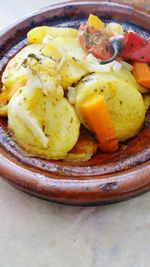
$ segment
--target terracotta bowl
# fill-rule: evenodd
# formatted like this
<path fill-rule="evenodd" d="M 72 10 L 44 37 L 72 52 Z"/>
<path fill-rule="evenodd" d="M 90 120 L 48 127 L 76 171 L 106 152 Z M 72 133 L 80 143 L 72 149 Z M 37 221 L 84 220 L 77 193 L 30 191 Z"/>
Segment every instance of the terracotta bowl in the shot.
<path fill-rule="evenodd" d="M 62 203 L 77 205 L 85 205 L 110 203 L 120 201 L 150 190 L 150 116 L 148 113 L 145 124 L 139 135 L 125 143 L 123 147 L 117 152 L 108 154 L 97 154 L 92 159 L 85 163 L 67 163 L 63 161 L 48 161 L 32 157 L 28 157 L 27 153 L 20 148 L 13 140 L 7 128 L 7 120 L 0 118 L 0 174 L 7 182 L 24 191 L 39 197 L 49 200 Z M 78 27 L 80 23 L 88 17 L 89 13 L 93 13 L 100 16 L 106 21 L 118 21 L 122 23 L 124 27 L 133 29 L 140 33 L 146 37 L 150 37 L 150 12 L 125 4 L 111 2 L 91 1 L 65 3 L 44 8 L 21 19 L 3 30 L 0 37 L 0 61 L 1 73 L 8 60 L 22 48 L 26 43 L 26 34 L 32 28 L 39 25 L 45 25 Z"/>

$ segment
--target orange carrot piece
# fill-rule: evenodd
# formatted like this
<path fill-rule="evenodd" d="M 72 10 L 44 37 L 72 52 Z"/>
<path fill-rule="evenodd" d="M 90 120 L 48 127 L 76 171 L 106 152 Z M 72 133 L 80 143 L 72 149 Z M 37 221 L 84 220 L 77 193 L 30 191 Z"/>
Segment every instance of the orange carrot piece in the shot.
<path fill-rule="evenodd" d="M 81 105 L 81 111 L 83 115 L 83 116 L 91 129 L 96 135 L 98 142 L 99 140 L 100 145 L 100 149 L 104 152 L 112 152 L 117 150 L 118 148 L 118 140 L 116 134 L 115 129 L 112 122 L 107 106 L 104 96 L 100 95 L 92 95 L 84 101 Z"/>
<path fill-rule="evenodd" d="M 5 89 L 0 95 L 0 104 L 6 104 L 11 98 L 14 93 L 20 88 L 24 86 L 25 86 L 26 82 L 26 80 L 27 79 L 23 78 L 19 80 L 14 83 L 9 89 Z"/>
<path fill-rule="evenodd" d="M 132 72 L 137 82 L 143 86 L 150 89 L 150 69 L 147 63 L 135 62 L 133 65 L 133 70 Z"/>

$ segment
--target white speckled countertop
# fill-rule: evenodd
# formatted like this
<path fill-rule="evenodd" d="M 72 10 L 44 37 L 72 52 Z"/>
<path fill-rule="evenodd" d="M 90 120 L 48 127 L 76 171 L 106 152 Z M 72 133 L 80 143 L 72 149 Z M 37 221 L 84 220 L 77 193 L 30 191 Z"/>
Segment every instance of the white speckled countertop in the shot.
<path fill-rule="evenodd" d="M 150 267 L 150 192 L 128 201 L 113 205 L 97 207 L 72 207 L 54 204 L 33 197 L 17 190 L 0 179 L 0 267 L 96 267 Z M 28 12 L 43 6 L 58 2 L 54 0 L 9 0 L 5 1 L 1 0 L 0 5 L 1 16 L 0 21 L 0 29 L 13 20 L 23 15 Z M 141 5 L 150 6 L 150 0 L 146 1 L 139 1 Z"/>

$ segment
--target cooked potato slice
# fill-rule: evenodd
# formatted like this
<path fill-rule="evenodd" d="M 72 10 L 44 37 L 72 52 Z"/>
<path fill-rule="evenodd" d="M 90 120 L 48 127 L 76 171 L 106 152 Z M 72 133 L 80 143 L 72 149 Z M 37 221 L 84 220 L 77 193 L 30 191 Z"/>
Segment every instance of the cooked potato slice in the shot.
<path fill-rule="evenodd" d="M 88 73 L 87 69 L 75 60 L 71 58 L 66 58 L 65 62 L 64 63 L 59 72 L 59 74 L 61 78 L 61 83 L 63 88 L 66 89 L 70 86 L 77 83 L 80 79 Z"/>
<path fill-rule="evenodd" d="M 81 134 L 76 144 L 73 148 L 68 154 L 66 160 L 69 161 L 77 161 L 81 162 L 89 160 L 95 153 L 96 155 L 96 153 L 98 149 L 98 143 L 91 137 L 87 135 L 83 135 Z"/>
<path fill-rule="evenodd" d="M 42 52 L 43 55 L 48 56 L 52 58 L 57 61 L 58 61 L 58 67 L 60 76 L 62 81 L 62 85 L 64 89 L 66 89 L 73 84 L 76 83 L 84 76 L 88 73 L 88 70 L 83 62 L 83 60 L 87 55 L 87 54 L 81 47 L 78 38 L 72 37 L 59 37 L 53 40 L 49 40 L 48 42 L 43 49 Z"/>
<path fill-rule="evenodd" d="M 78 38 L 70 37 L 60 37 L 53 40 L 49 40 L 49 42 L 45 46 L 42 51 L 43 55 L 48 56 L 60 62 L 61 62 L 61 61 L 63 57 L 63 61 L 61 64 L 59 71 L 59 74 L 61 78 L 63 88 L 66 89 L 73 84 L 76 83 L 84 76 L 88 73 L 88 71 L 86 67 L 82 62 L 84 58 L 85 58 L 87 54 L 86 53 L 81 47 Z"/>
<path fill-rule="evenodd" d="M 84 58 L 88 55 L 82 48 L 79 41 L 79 39 L 77 36 L 76 38 L 72 37 L 68 36 L 70 37 L 60 37 L 55 39 L 55 42 L 57 46 L 61 48 L 66 52 L 67 56 L 71 57 L 78 61 L 78 60 L 82 60 Z"/>
<path fill-rule="evenodd" d="M 47 41 L 45 41 L 45 45 L 42 51 L 42 54 L 51 58 L 57 61 L 61 61 L 62 58 L 71 58 L 79 63 L 85 68 L 85 60 L 83 60 L 87 57 L 87 53 L 83 50 L 77 37 L 57 37 L 59 38 L 52 39 L 47 38 Z"/>
<path fill-rule="evenodd" d="M 2 82 L 5 86 L 7 89 L 7 87 L 11 87 L 13 83 L 17 80 L 21 78 L 25 78 L 26 72 L 26 70 L 22 65 L 24 61 L 30 53 L 31 54 L 39 54 L 41 50 L 43 47 L 43 45 L 35 44 L 37 45 L 32 45 L 24 47 L 21 51 L 16 54 L 8 63 L 3 73 L 2 78 Z"/>
<path fill-rule="evenodd" d="M 60 60 L 61 62 L 62 56 L 58 48 L 57 48 L 55 43 L 53 42 L 55 41 L 51 41 L 51 43 L 49 43 L 46 45 L 44 47 L 41 52 L 42 55 L 52 58 L 54 60 L 59 62 Z"/>
<path fill-rule="evenodd" d="M 112 120 L 116 131 L 117 135 L 119 141 L 123 141 L 137 134 L 141 128 L 144 121 L 145 115 L 145 107 L 142 96 L 132 85 L 125 82 L 120 79 L 117 79 L 114 75 L 108 74 L 92 74 L 81 81 L 76 87 L 76 104 L 75 104 L 77 112 L 81 122 L 87 127 L 88 127 L 85 122 L 83 118 L 80 110 L 80 106 L 83 100 L 87 97 L 92 93 L 103 94 L 105 97 Z"/>
<path fill-rule="evenodd" d="M 29 31 L 27 35 L 28 43 L 29 44 L 42 43 L 43 39 L 46 35 L 48 35 L 54 38 L 61 37 L 59 36 L 69 37 L 67 36 L 73 37 L 77 37 L 78 35 L 78 31 L 76 29 L 68 28 L 63 28 L 51 27 L 45 26 L 41 26 L 39 27 L 33 28 L 33 29 Z"/>
<path fill-rule="evenodd" d="M 120 71 L 120 72 L 114 74 L 118 77 L 116 78 L 119 78 L 126 82 L 130 85 L 130 84 L 134 87 L 141 93 L 144 94 L 142 93 L 147 93 L 148 90 L 147 90 L 142 86 L 138 83 L 137 82 L 134 77 L 130 71 L 124 68 L 123 67 Z"/>
<path fill-rule="evenodd" d="M 13 96 L 8 106 L 8 123 L 9 127 L 13 132 L 16 140 L 25 150 L 34 155 L 36 155 L 42 158 L 53 159 L 61 159 L 66 158 L 67 152 L 71 150 L 78 140 L 80 123 L 77 117 L 75 110 L 69 103 L 67 99 L 63 98 L 59 101 L 53 105 L 50 95 L 44 96 L 41 89 L 36 89 L 36 101 L 34 101 L 34 106 L 30 106 L 30 110 L 26 110 L 26 100 L 27 102 L 26 94 L 29 88 L 25 87 L 23 89 L 16 92 Z"/>

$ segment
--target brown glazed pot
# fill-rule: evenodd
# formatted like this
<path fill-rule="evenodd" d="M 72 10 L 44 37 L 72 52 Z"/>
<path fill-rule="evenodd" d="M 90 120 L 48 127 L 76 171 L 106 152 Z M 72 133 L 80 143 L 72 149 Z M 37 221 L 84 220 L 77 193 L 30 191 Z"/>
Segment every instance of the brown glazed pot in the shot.
<path fill-rule="evenodd" d="M 0 174 L 7 182 L 24 191 L 39 197 L 53 201 L 62 203 L 78 205 L 105 204 L 120 201 L 147 191 L 150 189 L 150 115 L 147 114 L 146 122 L 140 134 L 127 142 L 116 153 L 104 154 L 99 153 L 86 163 L 67 163 L 63 161 L 48 161 L 28 156 L 13 140 L 7 128 L 7 121 L 0 117 Z M 116 20 L 123 23 L 126 28 L 130 27 L 139 32 L 146 37 L 149 37 L 150 21 L 150 12 L 126 4 L 120 3 L 96 1 L 75 1 L 68 3 L 60 4 L 44 8 L 21 19 L 8 27 L 1 32 L 0 39 L 0 60 L 1 74 L 5 65 L 12 56 L 26 44 L 26 35 L 29 29 L 39 25 L 49 25 L 78 27 L 80 23 L 86 19 L 89 13 L 93 13 L 100 16 L 106 21 Z"/>

